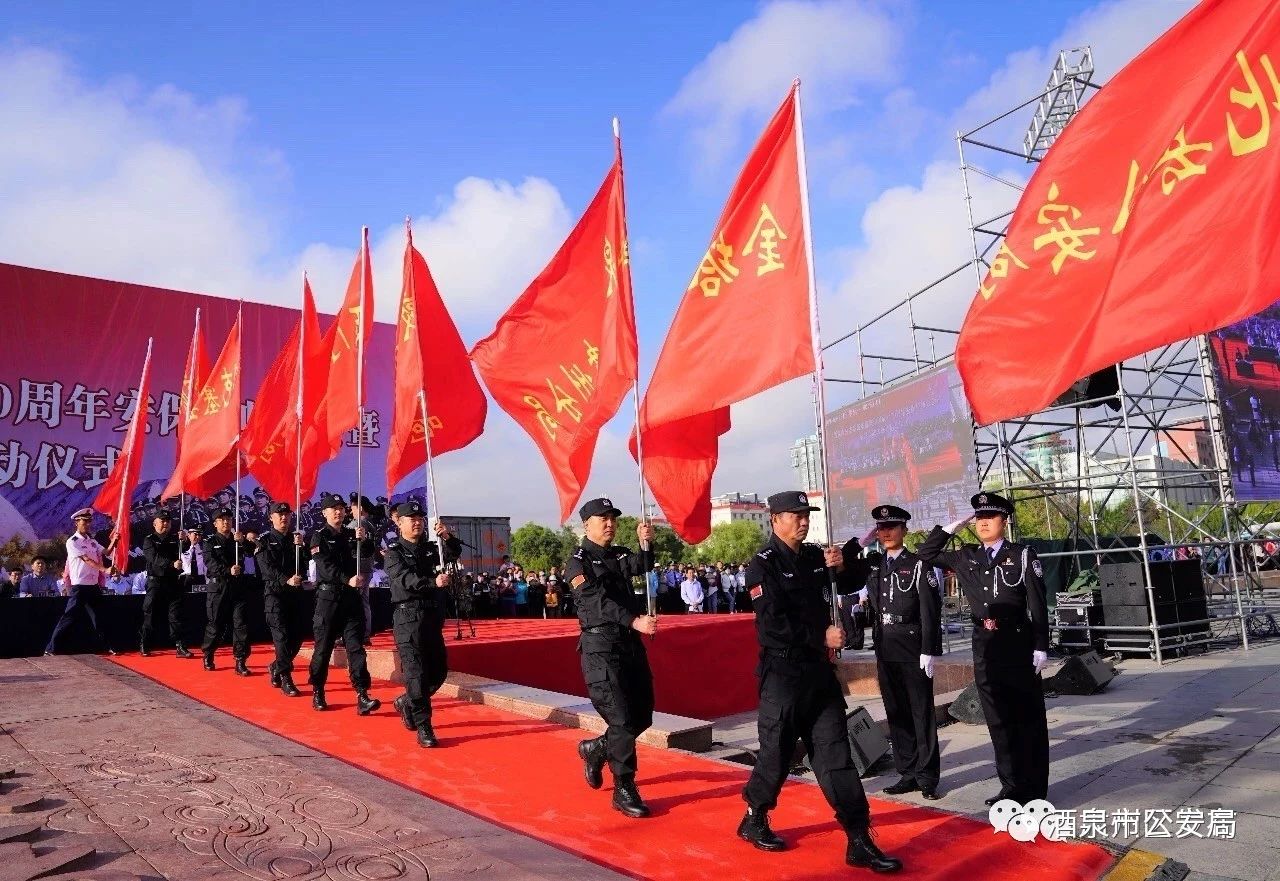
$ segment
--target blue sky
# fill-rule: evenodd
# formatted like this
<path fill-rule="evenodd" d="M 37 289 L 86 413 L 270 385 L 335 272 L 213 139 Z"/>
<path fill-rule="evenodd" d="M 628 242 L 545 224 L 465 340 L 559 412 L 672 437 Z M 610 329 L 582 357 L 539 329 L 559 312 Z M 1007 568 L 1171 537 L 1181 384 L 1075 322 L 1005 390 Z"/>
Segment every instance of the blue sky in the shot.
<path fill-rule="evenodd" d="M 544 263 L 597 187 L 610 159 L 610 116 L 622 118 L 635 286 L 645 375 L 744 154 L 796 74 L 804 78 L 816 259 L 828 339 L 965 257 L 953 133 L 1040 90 L 1056 49 L 1091 42 L 1104 78 L 1176 19 L 1188 4 L 1177 0 L 1115 0 L 1098 4 L 788 1 L 769 3 L 671 3 L 201 4 L 186 11 L 168 3 L 131 3 L 109 12 L 83 3 L 4 4 L 0 38 L 0 114 L 18 122 L 0 134 L 0 202 L 30 206 L 21 216 L 0 217 L 0 260 L 292 305 L 300 266 L 312 271 L 322 308 L 334 308 L 363 223 L 396 254 L 395 229 L 408 213 L 469 343 L 478 338 Z M 488 512 L 553 521 L 554 494 L 530 442 L 495 407 L 488 436 L 458 458 L 453 484 Z M 806 388 L 793 386 L 739 410 L 716 489 L 772 492 L 788 484 L 787 446 L 810 429 Z M 630 422 L 619 418 L 600 447 L 595 490 L 620 494 L 635 482 L 622 443 Z M 510 451 L 527 473 L 513 501 L 478 487 L 484 459 Z M 962 316 L 969 295 L 962 286 L 949 294 L 948 317 Z M 380 316 L 393 311 L 398 287 L 379 286 Z"/>

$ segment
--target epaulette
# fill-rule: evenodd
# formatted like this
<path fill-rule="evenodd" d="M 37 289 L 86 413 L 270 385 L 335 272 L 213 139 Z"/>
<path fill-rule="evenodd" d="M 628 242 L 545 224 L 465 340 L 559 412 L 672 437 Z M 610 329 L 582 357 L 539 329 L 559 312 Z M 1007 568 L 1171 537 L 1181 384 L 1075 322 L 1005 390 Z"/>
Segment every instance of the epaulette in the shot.
<path fill-rule="evenodd" d="M 633 553 L 630 549 L 625 547 L 616 546 L 614 547 L 615 557 L 617 560 L 630 555 Z"/>
<path fill-rule="evenodd" d="M 756 556 L 764 560 L 768 560 L 772 555 L 775 550 L 771 547 L 767 547 L 758 552 Z"/>
<path fill-rule="evenodd" d="M 576 559 L 580 560 L 584 559 L 584 549 L 580 546 L 575 549 L 572 555 Z"/>

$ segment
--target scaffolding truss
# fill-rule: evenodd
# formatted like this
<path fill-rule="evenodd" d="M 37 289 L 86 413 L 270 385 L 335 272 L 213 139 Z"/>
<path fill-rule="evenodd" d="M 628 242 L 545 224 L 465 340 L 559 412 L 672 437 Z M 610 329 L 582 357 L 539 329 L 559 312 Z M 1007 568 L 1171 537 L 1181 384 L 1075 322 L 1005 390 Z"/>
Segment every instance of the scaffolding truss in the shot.
<path fill-rule="evenodd" d="M 1256 528 L 1280 515 L 1280 505 L 1254 506 L 1248 518 L 1234 496 L 1208 343 L 1199 337 L 1178 342 L 1116 365 L 1107 390 L 1092 397 L 1084 380 L 1042 413 L 973 429 L 981 487 L 1011 494 L 1043 511 L 1047 533 L 1036 536 L 1060 543 L 1039 556 L 1060 559 L 1069 584 L 1077 574 L 1116 562 L 1141 563 L 1150 621 L 1140 626 L 1072 624 L 1054 620 L 1059 642 L 1148 655 L 1160 662 L 1188 650 L 1239 644 L 1248 649 L 1250 638 L 1277 634 L 1274 616 L 1280 605 L 1280 573 L 1261 572 Z M 957 295 L 967 300 L 983 280 L 1000 245 L 1022 189 L 1014 159 L 1036 164 L 1094 90 L 1092 52 L 1086 47 L 1061 51 L 1042 93 L 956 137 L 973 256 L 822 348 L 855 347 L 855 376 L 828 377 L 828 382 L 852 385 L 859 399 L 953 358 L 958 328 L 916 317 L 953 313 Z M 1199 557 L 1205 577 L 1205 618 L 1160 624 L 1152 569 L 1163 561 Z M 975 215 L 973 185 L 977 180 L 994 183 L 1009 199 L 988 216 Z M 1032 106 L 1031 121 L 1018 139 L 1018 119 Z M 948 631 L 959 629 L 967 618 L 958 608 Z"/>

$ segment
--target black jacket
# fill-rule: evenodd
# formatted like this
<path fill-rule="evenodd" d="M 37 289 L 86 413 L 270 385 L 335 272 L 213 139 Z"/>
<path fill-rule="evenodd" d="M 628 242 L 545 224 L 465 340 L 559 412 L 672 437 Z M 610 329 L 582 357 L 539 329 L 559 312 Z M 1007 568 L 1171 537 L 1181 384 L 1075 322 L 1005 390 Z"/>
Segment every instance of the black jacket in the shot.
<path fill-rule="evenodd" d="M 830 583 L 823 550 L 815 545 L 804 544 L 795 552 L 774 535 L 746 566 L 745 583 L 753 601 L 758 639 L 762 650 L 803 652 L 815 657 L 826 657 L 825 632 L 831 626 Z M 837 592 L 850 593 L 859 587 L 847 568 L 837 576 Z"/>
<path fill-rule="evenodd" d="M 146 563 L 146 573 L 148 582 L 155 581 L 176 582 L 181 574 L 181 570 L 174 567 L 174 563 L 180 557 L 180 543 L 176 532 L 171 531 L 162 536 L 153 532 L 144 538 L 142 547 Z"/>
<path fill-rule="evenodd" d="M 243 556 L 242 543 L 236 541 L 232 532 L 225 535 L 215 532 L 202 540 L 203 554 L 207 581 L 228 582 L 232 577 L 230 570 L 233 565 L 239 565 Z"/>
<path fill-rule="evenodd" d="M 975 655 L 991 659 L 1008 657 L 1021 663 L 1025 660 L 1024 650 L 1048 651 L 1049 633 L 1046 596 L 1041 564 L 1035 552 L 1028 546 L 1006 540 L 992 562 L 982 545 L 964 544 L 956 551 L 943 550 L 953 537 L 937 525 L 916 552 L 928 564 L 937 564 L 954 571 L 974 619 L 994 619 L 997 629 L 992 631 L 978 625 L 974 630 Z"/>
<path fill-rule="evenodd" d="M 652 551 L 637 553 L 615 544 L 605 548 L 585 538 L 567 562 L 564 577 L 573 591 L 574 601 L 582 630 L 614 624 L 628 632 L 635 618 L 647 613 L 647 602 L 644 595 L 635 594 L 630 579 L 643 576 L 652 568 Z"/>
<path fill-rule="evenodd" d="M 267 591 L 276 591 L 290 589 L 286 582 L 297 573 L 306 581 L 308 571 L 307 558 L 304 545 L 295 545 L 293 534 L 271 528 L 259 536 L 254 556 L 257 566 L 257 571 Z"/>
<path fill-rule="evenodd" d="M 336 528 L 326 525 L 313 534 L 310 544 L 311 554 L 316 563 L 316 578 L 317 584 L 343 587 L 348 586 L 349 580 L 356 575 L 356 563 L 354 551 L 354 533 L 341 527 Z"/>
<path fill-rule="evenodd" d="M 441 591 L 435 587 L 435 577 L 440 566 L 438 544 L 434 538 L 429 540 L 425 534 L 413 543 L 400 538 L 390 542 L 384 552 L 384 568 L 391 588 L 391 603 L 397 604 L 413 601 L 419 601 L 430 610 L 441 610 Z M 444 542 L 446 562 L 452 562 L 460 556 L 462 544 L 455 536 L 450 535 Z"/>
<path fill-rule="evenodd" d="M 886 555 L 878 552 L 856 557 L 860 547 L 855 539 L 844 546 L 845 566 L 857 580 L 866 584 L 877 658 L 888 661 L 917 663 L 920 654 L 938 656 L 942 654 L 940 589 L 933 566 L 927 564 L 915 554 L 904 549 L 888 565 Z"/>

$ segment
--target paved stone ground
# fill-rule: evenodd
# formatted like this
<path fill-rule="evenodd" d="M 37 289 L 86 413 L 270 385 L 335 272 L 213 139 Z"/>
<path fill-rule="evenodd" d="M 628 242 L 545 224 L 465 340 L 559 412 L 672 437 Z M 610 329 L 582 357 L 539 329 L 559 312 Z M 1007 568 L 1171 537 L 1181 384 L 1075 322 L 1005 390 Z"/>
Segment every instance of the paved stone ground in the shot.
<path fill-rule="evenodd" d="M 91 847 L 95 852 L 39 877 L 59 879 L 180 879 L 186 881 L 281 878 L 330 879 L 442 879 L 478 875 L 503 881 L 572 877 L 586 881 L 622 877 L 536 841 L 472 817 L 206 707 L 100 659 L 81 657 L 0 660 L 0 772 L 12 767 L 16 774 L 0 782 L 0 881 L 34 878 L 38 870 Z M 6 813 L 11 806 L 34 808 L 22 813 Z M 44 798 L 34 805 L 21 805 L 37 794 Z"/>
<path fill-rule="evenodd" d="M 1119 665 L 1122 672 L 1100 695 L 1051 697 L 1047 702 L 1051 756 L 1050 801 L 1058 808 L 1138 809 L 1223 808 L 1236 810 L 1236 839 L 1116 838 L 1112 842 L 1164 854 L 1191 866 L 1193 880 L 1280 881 L 1280 644 L 1271 641 L 1249 651 L 1221 651 L 1179 660 L 1160 667 L 1150 661 L 1126 660 Z M 990 740 L 985 726 L 954 723 L 940 729 L 944 799 L 930 803 L 913 794 L 897 799 L 982 817 L 988 813 L 982 801 L 997 791 Z M 729 746 L 755 748 L 755 714 L 746 714 L 716 721 L 714 739 Z M 898 778 L 891 772 L 864 781 L 868 792 L 875 795 Z M 884 718 L 877 701 L 849 698 L 849 706 L 866 705 L 873 717 Z"/>

